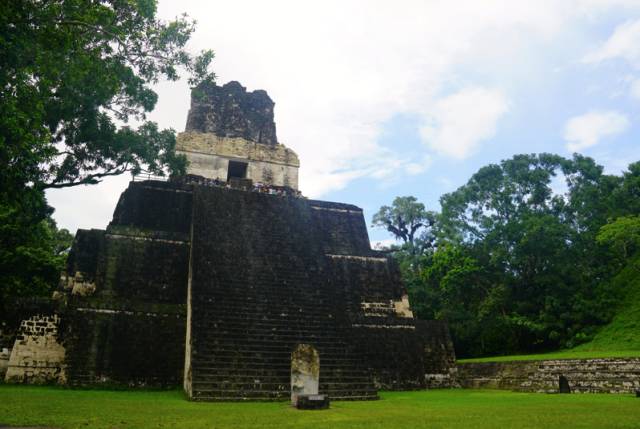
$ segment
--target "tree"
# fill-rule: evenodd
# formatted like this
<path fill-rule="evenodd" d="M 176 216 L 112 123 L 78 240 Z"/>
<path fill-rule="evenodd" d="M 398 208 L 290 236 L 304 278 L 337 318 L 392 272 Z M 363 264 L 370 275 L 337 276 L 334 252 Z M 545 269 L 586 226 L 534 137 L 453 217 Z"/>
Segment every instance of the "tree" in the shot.
<path fill-rule="evenodd" d="M 610 209 L 609 216 L 614 219 L 623 216 L 636 215 L 640 215 L 640 161 L 629 164 L 627 170 L 623 174 L 618 185 L 611 190 L 611 198 L 608 202 Z"/>
<path fill-rule="evenodd" d="M 614 277 L 626 264 L 634 261 L 640 248 L 640 163 L 632 163 L 622 177 L 603 174 L 603 169 L 593 159 L 576 154 L 570 159 L 551 154 L 525 154 L 482 167 L 464 185 L 440 199 L 442 210 L 429 232 L 436 239 L 429 251 L 414 257 L 402 251 L 392 253 L 398 259 L 415 314 L 423 318 L 448 320 L 457 353 L 462 356 L 534 352 L 572 346 L 588 340 L 600 326 L 610 320 L 625 291 Z M 382 225 L 411 224 L 400 210 L 400 221 L 394 217 L 394 207 L 383 207 L 377 215 Z M 617 249 L 626 259 L 622 264 L 611 249 Z M 409 213 L 421 213 L 419 207 Z M 400 238 L 393 228 L 387 229 Z"/>
<path fill-rule="evenodd" d="M 173 130 L 160 130 L 155 123 L 146 121 L 146 114 L 154 108 L 158 96 L 150 87 L 161 78 L 176 80 L 182 68 L 190 74 L 190 85 L 215 78 L 208 70 L 213 54 L 208 50 L 195 57 L 184 50 L 195 24 L 184 16 L 168 23 L 156 19 L 156 2 L 151 0 L 8 0 L 0 3 L 0 129 L 0 249 L 0 285 L 14 284 L 13 289 L 42 291 L 39 285 L 50 281 L 51 275 L 42 271 L 47 264 L 19 264 L 20 260 L 35 261 L 44 258 L 43 252 L 55 252 L 49 241 L 46 223 L 52 211 L 44 199 L 44 189 L 97 183 L 104 177 L 145 169 L 155 174 L 184 172 L 186 160 L 175 155 L 175 134 Z M 136 129 L 127 125 L 132 119 L 141 123 Z M 14 276 L 16 268 L 24 271 L 23 275 Z"/>
<path fill-rule="evenodd" d="M 493 352 L 533 351 L 571 345 L 588 338 L 598 325 L 607 321 L 610 316 L 610 301 L 602 298 L 609 293 L 606 280 L 617 270 L 608 251 L 595 245 L 595 235 L 606 219 L 610 210 L 610 196 L 621 184 L 620 178 L 604 175 L 601 167 L 591 159 L 577 154 L 570 160 L 551 154 L 534 155 L 517 155 L 510 159 L 481 168 L 465 185 L 441 198 L 442 210 L 441 228 L 437 231 L 441 240 L 464 244 L 475 249 L 484 271 L 497 275 L 490 289 L 501 288 L 500 294 L 504 299 L 504 314 L 495 317 L 493 322 L 506 321 L 506 325 L 487 324 L 487 328 L 498 325 L 505 342 Z M 480 317 L 481 300 L 475 318 Z M 566 191 L 556 191 L 563 183 Z M 517 340 L 509 345 L 507 338 Z"/>
<path fill-rule="evenodd" d="M 3 238 L 12 236 L 16 237 L 15 241 L 9 243 L 12 247 L 6 246 L 0 247 L 0 276 L 2 283 L 0 290 L 0 321 L 3 308 L 11 298 L 39 296 L 48 296 L 53 286 L 57 285 L 60 273 L 64 267 L 67 252 L 72 243 L 73 237 L 66 229 L 58 229 L 54 221 L 48 218 L 28 228 L 24 227 L 18 223 L 9 221 L 6 216 L 11 214 L 6 212 L 0 212 L 0 234 Z"/>
<path fill-rule="evenodd" d="M 372 226 L 377 227 L 381 227 L 392 233 L 396 238 L 402 240 L 409 253 L 413 255 L 423 253 L 424 249 L 432 244 L 433 238 L 431 234 L 431 229 L 434 225 L 436 220 L 436 216 L 434 212 L 426 210 L 424 204 L 418 202 L 416 198 L 412 196 L 396 197 L 391 206 L 382 206 L 372 219 Z M 423 234 L 416 236 L 419 231 Z"/>
<path fill-rule="evenodd" d="M 618 218 L 614 221 L 603 226 L 599 231 L 596 237 L 598 243 L 603 244 L 610 245 L 618 250 L 624 259 L 631 257 L 636 252 L 640 249 L 640 216 L 624 216 Z"/>
<path fill-rule="evenodd" d="M 25 187 L 43 189 L 97 183 L 102 177 L 146 169 L 161 175 L 165 167 L 179 171 L 184 167 L 184 162 L 174 156 L 173 149 L 175 141 L 173 131 L 161 131 L 153 122 L 144 122 L 136 129 L 126 126 L 117 126 L 116 121 L 127 123 L 130 119 L 145 120 L 145 115 L 154 108 L 158 95 L 149 87 L 162 77 L 172 80 L 178 79 L 178 69 L 183 68 L 192 73 L 190 83 L 213 79 L 208 67 L 213 55 L 209 50 L 195 58 L 183 49 L 194 29 L 194 23 L 183 17 L 166 24 L 156 19 L 156 2 L 152 0 L 72 0 L 56 1 L 34 0 L 9 0 L 0 6 L 0 32 L 3 42 L 0 46 L 4 66 L 0 70 L 0 83 L 3 89 L 0 99 L 0 158 L 9 171 L 4 171 L 0 177 L 2 188 L 20 192 Z"/>

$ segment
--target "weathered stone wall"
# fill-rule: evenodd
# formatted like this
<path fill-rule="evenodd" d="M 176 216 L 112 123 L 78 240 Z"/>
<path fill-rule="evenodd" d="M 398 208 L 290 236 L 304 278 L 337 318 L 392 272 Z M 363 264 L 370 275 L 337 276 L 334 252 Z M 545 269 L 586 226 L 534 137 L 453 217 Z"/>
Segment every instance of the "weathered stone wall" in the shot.
<path fill-rule="evenodd" d="M 4 348 L 10 350 L 13 346 L 21 326 L 24 319 L 38 314 L 45 315 L 52 315 L 55 311 L 55 307 L 49 298 L 41 297 L 34 297 L 30 298 L 17 298 L 4 303 L 4 306 L 0 308 L 0 350 Z"/>
<path fill-rule="evenodd" d="M 64 360 L 65 356 L 65 349 L 59 340 L 58 331 L 61 317 L 55 315 L 37 315 L 23 321 L 21 325 L 9 359 L 5 376 L 5 381 L 11 383 L 35 383 L 39 384 L 52 383 L 62 383 L 66 381 Z"/>
<path fill-rule="evenodd" d="M 190 288 L 191 304 L 191 398 L 198 400 L 217 400 L 251 398 L 284 400 L 290 397 L 291 353 L 298 344 L 310 344 L 318 351 L 320 360 L 320 393 L 330 393 L 332 398 L 373 399 L 377 397 L 367 367 L 352 346 L 344 316 L 344 300 L 329 279 L 324 250 L 319 237 L 322 233 L 313 222 L 312 210 L 305 199 L 272 196 L 263 194 L 197 186 L 194 191 L 193 227 Z"/>
<path fill-rule="evenodd" d="M 212 179 L 227 181 L 229 160 L 247 162 L 246 178 L 259 182 L 280 186 L 286 186 L 297 189 L 298 185 L 298 177 L 299 161 L 296 153 L 281 144 L 266 145 L 253 142 L 237 137 L 223 137 L 210 133 L 186 132 L 178 134 L 176 148 L 177 153 L 185 155 L 189 162 L 188 173 Z"/>
<path fill-rule="evenodd" d="M 42 297 L 18 298 L 4 302 L 0 310 L 0 380 L 4 380 L 9 361 L 10 355 L 25 319 L 35 315 L 50 316 L 55 313 L 55 304 L 48 298 Z"/>
<path fill-rule="evenodd" d="M 431 320 L 416 320 L 416 325 L 417 333 L 422 339 L 423 348 L 425 379 L 425 386 L 428 388 L 441 388 L 458 387 L 455 351 L 448 327 L 447 322 Z"/>
<path fill-rule="evenodd" d="M 308 203 L 310 207 L 313 224 L 316 230 L 316 239 L 322 247 L 323 252 L 328 255 L 374 256 L 378 254 L 371 250 L 362 210 L 354 205 L 321 201 L 311 200 Z"/>
<path fill-rule="evenodd" d="M 297 189 L 299 161 L 296 154 L 277 141 L 273 110 L 274 104 L 265 91 L 260 90 L 249 92 L 237 82 L 230 82 L 222 86 L 206 82 L 191 91 L 191 104 L 185 132 L 178 135 L 176 147 L 177 154 L 185 155 L 189 163 L 187 169 L 188 174 L 226 181 L 228 173 L 230 161 L 241 161 L 247 163 L 246 178 L 269 185 L 284 186 Z"/>
<path fill-rule="evenodd" d="M 76 233 L 71 249 L 67 258 L 67 265 L 66 272 L 62 281 L 67 281 L 67 278 L 74 278 L 76 273 L 81 273 L 84 279 L 91 282 L 95 282 L 99 256 L 102 252 L 104 247 L 104 237 L 105 231 L 96 229 L 87 230 L 79 229 Z"/>
<path fill-rule="evenodd" d="M 631 393 L 640 388 L 640 358 L 609 358 L 607 359 L 580 359 L 471 363 L 462 363 L 457 365 L 459 381 L 462 387 L 477 388 L 491 388 L 521 391 L 554 393 L 559 391 L 559 376 L 566 377 L 573 392 L 584 393 Z"/>
<path fill-rule="evenodd" d="M 375 386 L 400 389 L 425 387 L 425 344 L 406 305 L 406 293 L 400 282 L 397 266 L 377 252 L 370 249 L 362 211 L 355 206 L 197 186 L 194 192 L 193 227 L 190 284 L 191 314 L 190 360 L 186 366 L 187 390 L 193 399 L 287 398 L 289 394 L 290 358 L 292 350 L 299 344 L 312 344 L 320 354 L 320 392 L 329 394 L 333 398 L 375 398 Z"/>
<path fill-rule="evenodd" d="M 186 130 L 210 133 L 220 136 L 229 137 L 240 137 L 246 140 L 265 145 L 277 145 L 276 128 L 274 120 L 274 103 L 264 90 L 259 90 L 247 92 L 245 87 L 236 81 L 232 81 L 222 86 L 218 86 L 214 83 L 204 82 L 191 91 L 191 105 L 188 115 Z"/>
<path fill-rule="evenodd" d="M 335 285 L 344 289 L 347 312 L 353 331 L 353 338 L 365 360 L 372 368 L 377 388 L 389 390 L 417 389 L 427 387 L 450 387 L 455 384 L 452 370 L 455 366 L 455 356 L 450 336 L 445 324 L 441 322 L 425 322 L 413 318 L 397 264 L 392 260 L 376 252 L 370 251 L 371 256 L 344 256 L 334 255 L 330 257 L 332 272 L 331 278 Z"/>
<path fill-rule="evenodd" d="M 186 308 L 186 286 L 188 271 L 191 194 L 189 188 L 172 182 L 133 182 L 122 195 L 115 210 L 114 217 L 106 231 L 79 231 L 70 257 L 66 277 L 75 280 L 82 269 L 82 280 L 91 279 L 95 288 L 84 294 L 74 293 L 75 287 L 66 293 L 66 310 L 62 315 L 62 339 L 67 351 L 66 363 L 69 385 L 90 385 L 97 384 L 159 387 L 181 385 L 184 356 L 184 344 Z"/>
<path fill-rule="evenodd" d="M 121 309 L 110 303 L 107 308 L 85 307 L 77 307 L 66 317 L 66 330 L 63 339 L 67 349 L 67 365 L 68 383 L 75 386 L 104 385 L 111 387 L 123 386 L 134 387 L 175 387 L 181 385 L 184 354 L 184 309 L 178 306 L 150 306 L 126 304 Z"/>
<path fill-rule="evenodd" d="M 69 385 L 177 386 L 182 380 L 189 397 L 200 400 L 249 399 L 287 399 L 291 391 L 291 352 L 300 344 L 312 345 L 320 356 L 320 391 L 336 399 L 377 399 L 376 387 L 400 389 L 424 387 L 434 364 L 440 370 L 452 360 L 428 361 L 432 356 L 449 353 L 447 330 L 423 327 L 412 316 L 397 266 L 385 256 L 370 249 L 362 211 L 356 206 L 197 185 L 150 181 L 131 184 L 121 198 L 107 230 L 78 231 L 57 298 L 56 340 L 65 353 L 57 368 L 65 373 Z"/>
<path fill-rule="evenodd" d="M 186 238 L 190 230 L 191 222 L 191 189 L 189 185 L 184 185 L 174 182 L 151 181 L 131 182 L 128 188 L 122 194 L 115 209 L 112 222 L 110 224 L 110 230 L 115 227 L 125 231 L 127 226 L 139 231 L 150 231 L 167 235 L 171 233 L 177 233 L 179 238 Z"/>

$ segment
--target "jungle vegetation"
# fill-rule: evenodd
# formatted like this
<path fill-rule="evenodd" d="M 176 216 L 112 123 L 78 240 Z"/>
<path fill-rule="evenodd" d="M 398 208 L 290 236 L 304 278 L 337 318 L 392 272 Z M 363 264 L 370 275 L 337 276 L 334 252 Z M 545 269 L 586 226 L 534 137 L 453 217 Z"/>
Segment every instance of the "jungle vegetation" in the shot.
<path fill-rule="evenodd" d="M 185 16 L 167 23 L 156 18 L 156 0 L 7 0 L 0 3 L 0 162 L 0 313 L 9 297 L 48 295 L 56 283 L 72 236 L 65 230 L 59 231 L 51 218 L 52 209 L 46 202 L 44 190 L 96 183 L 108 176 L 145 170 L 158 175 L 183 172 L 186 160 L 175 155 L 175 131 L 162 129 L 146 119 L 146 114 L 153 110 L 158 97 L 151 87 L 161 79 L 177 80 L 181 72 L 188 73 L 191 86 L 215 77 L 208 69 L 214 54 L 208 50 L 194 57 L 184 48 L 196 25 Z M 130 126 L 131 120 L 140 125 Z"/>
<path fill-rule="evenodd" d="M 521 155 L 481 168 L 460 188 L 440 198 L 440 213 L 429 211 L 415 197 L 397 197 L 391 206 L 384 206 L 373 218 L 373 226 L 385 228 L 402 243 L 390 249 L 400 264 L 415 314 L 421 319 L 447 319 L 459 357 L 545 352 L 574 347 L 591 341 L 602 326 L 611 321 L 627 296 L 636 296 L 629 286 L 640 277 L 637 255 L 640 249 L 640 162 L 632 163 L 621 176 L 607 175 L 593 159 L 576 154 L 570 159 L 550 154 Z M 616 276 L 624 271 L 625 282 Z"/>

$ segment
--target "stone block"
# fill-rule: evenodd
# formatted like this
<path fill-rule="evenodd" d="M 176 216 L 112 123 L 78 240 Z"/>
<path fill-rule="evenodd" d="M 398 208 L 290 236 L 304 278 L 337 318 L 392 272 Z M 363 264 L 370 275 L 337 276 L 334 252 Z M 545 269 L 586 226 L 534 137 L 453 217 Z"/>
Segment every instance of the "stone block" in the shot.
<path fill-rule="evenodd" d="M 325 395 L 317 395 L 303 394 L 298 396 L 297 401 L 294 405 L 297 409 L 306 410 L 315 410 L 328 409 L 330 404 L 329 396 Z"/>
<path fill-rule="evenodd" d="M 491 388 L 544 393 L 556 393 L 560 391 L 567 391 L 568 386 L 573 393 L 632 393 L 640 387 L 640 358 L 604 358 L 602 359 L 576 359 L 528 361 L 473 363 L 458 364 L 458 379 L 462 387 Z M 565 378 L 563 382 L 559 382 L 561 377 Z"/>
<path fill-rule="evenodd" d="M 193 131 L 206 132 L 225 137 L 240 137 L 253 142 L 268 145 L 277 145 L 276 129 L 274 118 L 274 103 L 265 91 L 259 90 L 249 92 L 239 83 L 234 80 L 222 86 L 218 86 L 214 83 L 204 82 L 192 91 L 190 108 L 187 121 L 186 131 Z"/>

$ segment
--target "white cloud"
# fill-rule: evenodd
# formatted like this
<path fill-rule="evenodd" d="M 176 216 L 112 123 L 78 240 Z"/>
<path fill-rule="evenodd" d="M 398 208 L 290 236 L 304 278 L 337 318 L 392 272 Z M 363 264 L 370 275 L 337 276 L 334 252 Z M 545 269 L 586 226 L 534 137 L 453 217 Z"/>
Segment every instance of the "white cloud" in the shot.
<path fill-rule="evenodd" d="M 511 54 L 519 52 L 529 37 L 551 40 L 573 11 L 550 0 L 534 2 L 503 0 L 484 1 L 464 0 L 449 3 L 406 0 L 401 5 L 384 1 L 349 1 L 301 2 L 293 1 L 255 2 L 239 0 L 211 7 L 210 3 L 197 1 L 160 2 L 160 12 L 168 18 L 184 10 L 200 19 L 193 41 L 196 49 L 212 47 L 216 52 L 215 67 L 221 81 L 238 80 L 250 89 L 265 88 L 276 103 L 276 119 L 279 139 L 298 153 L 301 159 L 300 184 L 304 194 L 316 197 L 345 186 L 352 180 L 365 177 L 387 179 L 390 174 L 418 174 L 427 168 L 420 158 L 412 160 L 390 148 L 381 147 L 377 139 L 385 122 L 397 114 L 431 112 L 444 84 L 450 84 L 453 70 L 459 63 L 471 61 L 492 62 L 498 60 L 511 67 Z M 182 129 L 186 115 L 186 102 L 179 101 L 184 107 L 177 113 L 175 96 L 164 98 L 162 93 L 157 110 L 167 110 L 166 118 L 180 118 L 175 128 Z M 473 145 L 477 138 L 469 134 L 464 136 L 468 145 Z"/>
<path fill-rule="evenodd" d="M 455 186 L 454 182 L 450 179 L 446 177 L 441 176 L 436 179 L 438 183 L 442 186 L 444 190 L 449 191 L 455 189 Z"/>
<path fill-rule="evenodd" d="M 565 125 L 564 138 L 567 142 L 566 146 L 568 151 L 573 152 L 579 151 L 597 145 L 601 139 L 619 134 L 625 131 L 629 126 L 629 119 L 622 113 L 615 111 L 592 111 L 585 114 L 570 118 Z"/>
<path fill-rule="evenodd" d="M 207 2 L 199 0 L 160 0 L 159 15 L 167 20 L 185 12 L 199 21 L 189 46 L 194 51 L 211 48 L 217 53 L 213 65 L 221 83 L 236 79 L 250 89 L 265 89 L 277 104 L 275 112 L 279 140 L 297 152 L 301 161 L 300 180 L 301 190 L 310 197 L 321 197 L 329 191 L 340 189 L 360 178 L 387 180 L 426 171 L 430 157 L 408 149 L 406 155 L 379 143 L 380 132 L 391 117 L 404 113 L 432 119 L 432 142 L 451 142 L 451 147 L 435 146 L 439 151 L 460 157 L 467 156 L 495 131 L 495 122 L 504 112 L 510 89 L 530 82 L 534 66 L 553 68 L 538 47 L 554 44 L 565 31 L 574 32 L 582 17 L 602 15 L 616 1 L 588 0 L 565 1 L 549 0 L 464 0 L 446 1 L 403 0 L 399 2 L 367 0 L 301 2 L 296 0 Z M 179 131 L 184 129 L 189 102 L 189 93 L 186 81 L 158 85 L 159 101 L 150 119 Z M 60 198 L 52 192 L 52 200 L 63 199 L 70 204 L 88 199 L 101 202 L 118 200 L 116 188 L 108 184 L 60 191 L 69 197 Z M 104 227 L 114 210 L 111 205 L 99 215 L 72 214 L 78 223 L 64 225 L 70 227 Z M 493 89 L 496 85 L 482 80 L 483 76 L 504 82 L 503 94 Z M 475 97 L 477 108 L 464 105 Z M 437 97 L 443 93 L 455 94 L 442 100 Z M 465 75 L 464 70 L 482 71 Z M 60 215 L 63 209 L 54 201 Z"/>
<path fill-rule="evenodd" d="M 640 68 L 640 19 L 636 20 L 631 20 L 617 26 L 610 37 L 600 46 L 586 55 L 582 60 L 587 63 L 598 63 L 607 60 L 621 58 L 627 61 L 635 67 Z"/>
<path fill-rule="evenodd" d="M 631 82 L 629 90 L 629 95 L 633 98 L 640 100 L 640 79 L 636 79 Z"/>
<path fill-rule="evenodd" d="M 474 88 L 467 88 L 437 101 L 434 106 L 431 123 L 425 124 L 421 129 L 421 134 L 425 142 L 436 152 L 458 159 L 464 159 L 472 154 L 481 141 L 491 138 L 495 135 L 498 121 L 508 110 L 508 101 L 502 92 L 498 90 L 476 87 Z"/>

